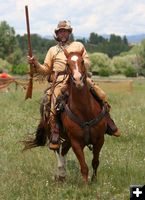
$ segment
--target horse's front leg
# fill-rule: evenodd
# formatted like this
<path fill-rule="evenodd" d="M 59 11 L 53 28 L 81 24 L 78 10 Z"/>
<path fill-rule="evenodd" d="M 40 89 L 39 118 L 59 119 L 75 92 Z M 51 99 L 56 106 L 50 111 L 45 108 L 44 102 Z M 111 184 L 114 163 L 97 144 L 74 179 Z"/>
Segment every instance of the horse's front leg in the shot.
<path fill-rule="evenodd" d="M 61 152 L 61 147 L 59 151 L 55 151 L 56 156 L 58 164 L 57 170 L 57 174 L 55 175 L 55 179 L 59 181 L 61 181 L 65 180 L 66 176 L 66 155 L 62 155 Z"/>
<path fill-rule="evenodd" d="M 55 175 L 55 179 L 59 180 L 57 181 L 61 181 L 65 180 L 66 176 L 66 156 L 70 148 L 70 143 L 68 142 L 64 142 L 61 146 L 59 150 L 57 151 L 55 151 L 57 160 L 58 162 L 57 174 Z"/>
<path fill-rule="evenodd" d="M 99 154 L 102 147 L 104 143 L 104 135 L 100 138 L 96 140 L 98 141 L 94 144 L 93 145 L 93 157 L 92 162 L 93 172 L 91 180 L 93 181 L 97 179 L 97 169 L 99 165 Z"/>
<path fill-rule="evenodd" d="M 71 140 L 71 142 L 72 148 L 75 154 L 78 159 L 79 163 L 80 163 L 81 173 L 83 177 L 83 180 L 86 184 L 88 181 L 88 167 L 85 161 L 85 155 L 84 157 L 83 147 L 81 146 L 82 145 L 77 142 L 79 141 Z"/>

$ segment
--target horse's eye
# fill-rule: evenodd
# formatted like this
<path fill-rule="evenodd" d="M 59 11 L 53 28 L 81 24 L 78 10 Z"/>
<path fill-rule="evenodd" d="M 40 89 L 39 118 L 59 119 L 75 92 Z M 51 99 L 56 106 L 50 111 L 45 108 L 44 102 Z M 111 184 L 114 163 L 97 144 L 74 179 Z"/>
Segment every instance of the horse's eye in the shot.
<path fill-rule="evenodd" d="M 84 64 L 84 60 L 83 59 L 81 63 Z"/>

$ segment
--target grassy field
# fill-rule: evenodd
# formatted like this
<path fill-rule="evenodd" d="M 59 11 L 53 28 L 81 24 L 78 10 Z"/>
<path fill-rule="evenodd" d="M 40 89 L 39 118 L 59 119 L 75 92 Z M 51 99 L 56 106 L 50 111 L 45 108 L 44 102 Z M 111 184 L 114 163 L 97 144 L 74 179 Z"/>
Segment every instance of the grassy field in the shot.
<path fill-rule="evenodd" d="M 39 100 L 42 94 L 42 91 L 34 91 L 33 99 L 31 100 L 24 101 L 24 92 L 20 89 L 15 92 L 13 91 L 9 93 L 0 93 L 0 177 L 1 184 L 0 189 L 0 199 L 3 200 L 82 200 L 129 200 L 129 195 L 130 185 L 135 184 L 145 184 L 145 102 L 145 80 L 134 80 L 131 92 L 125 89 L 121 89 L 121 83 L 117 90 L 107 89 L 107 83 L 105 89 L 109 97 L 109 101 L 112 106 L 112 110 L 111 113 L 118 125 L 122 133 L 121 138 L 116 138 L 105 135 L 105 143 L 102 149 L 100 157 L 100 163 L 98 171 L 98 181 L 87 185 L 83 184 L 78 162 L 71 149 L 68 155 L 67 170 L 68 176 L 66 182 L 62 183 L 58 183 L 53 180 L 53 176 L 56 170 L 56 161 L 54 153 L 46 147 L 42 148 L 38 148 L 22 153 L 22 145 L 18 142 L 24 139 L 30 133 L 34 132 L 39 120 Z M 85 150 L 86 158 L 90 171 L 90 176 L 92 171 L 91 166 L 92 153 L 86 148 Z"/>

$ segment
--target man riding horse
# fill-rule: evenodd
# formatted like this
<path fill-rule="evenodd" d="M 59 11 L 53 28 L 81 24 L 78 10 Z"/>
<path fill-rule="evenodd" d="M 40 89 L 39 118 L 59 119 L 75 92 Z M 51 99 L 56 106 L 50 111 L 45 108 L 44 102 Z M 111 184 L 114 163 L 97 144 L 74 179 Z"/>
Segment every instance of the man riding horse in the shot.
<path fill-rule="evenodd" d="M 28 55 L 28 62 L 34 66 L 34 72 L 44 75 L 49 75 L 49 79 L 51 82 L 55 82 L 55 86 L 52 91 L 52 88 L 48 89 L 46 93 L 47 95 L 47 100 L 49 105 L 50 102 L 51 106 L 51 111 L 48 116 L 51 130 L 51 135 L 49 144 L 49 148 L 53 150 L 56 150 L 60 148 L 59 127 L 57 121 L 57 116 L 56 105 L 57 99 L 61 96 L 63 92 L 67 90 L 67 74 L 65 79 L 64 77 L 64 73 L 66 68 L 66 58 L 63 49 L 65 49 L 69 52 L 82 51 L 80 50 L 84 49 L 82 57 L 83 57 L 84 63 L 87 70 L 89 69 L 90 63 L 88 55 L 84 46 L 82 43 L 75 41 L 71 42 L 70 40 L 70 36 L 72 32 L 72 28 L 69 22 L 65 21 L 60 21 L 58 24 L 57 28 L 55 30 L 55 38 L 58 43 L 57 45 L 50 48 L 47 53 L 43 65 L 39 63 L 37 59 L 34 57 L 29 57 Z M 105 92 L 88 77 L 87 78 L 87 82 L 88 86 L 102 102 L 107 104 L 109 105 L 107 102 L 107 98 Z M 120 133 L 114 122 L 111 118 L 109 113 L 106 115 L 107 127 L 106 133 L 114 136 L 119 137 Z M 53 98 L 52 100 L 51 96 L 53 91 Z"/>

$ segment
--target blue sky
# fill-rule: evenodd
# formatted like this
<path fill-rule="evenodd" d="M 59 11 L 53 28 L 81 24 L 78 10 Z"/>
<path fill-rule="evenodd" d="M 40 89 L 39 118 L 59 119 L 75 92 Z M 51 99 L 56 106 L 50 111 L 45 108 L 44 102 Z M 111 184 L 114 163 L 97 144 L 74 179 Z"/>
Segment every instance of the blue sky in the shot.
<path fill-rule="evenodd" d="M 24 8 L 27 4 L 29 8 L 29 13 L 31 33 L 36 33 L 44 36 L 48 35 L 52 36 L 58 21 L 65 19 L 66 20 L 70 20 L 73 28 L 73 32 L 75 36 L 80 36 L 84 37 L 89 36 L 90 33 L 93 32 L 100 34 L 109 34 L 114 33 L 120 35 L 132 35 L 145 33 L 145 0 L 81 0 L 24 0 L 0 0 L 0 21 L 6 20 L 9 25 L 15 28 L 16 34 L 20 34 L 23 35 L 26 31 L 25 15 Z"/>

